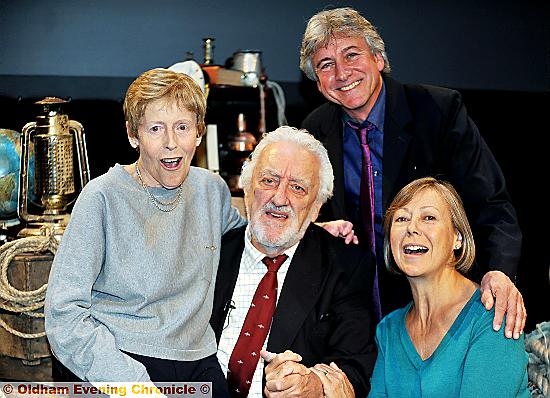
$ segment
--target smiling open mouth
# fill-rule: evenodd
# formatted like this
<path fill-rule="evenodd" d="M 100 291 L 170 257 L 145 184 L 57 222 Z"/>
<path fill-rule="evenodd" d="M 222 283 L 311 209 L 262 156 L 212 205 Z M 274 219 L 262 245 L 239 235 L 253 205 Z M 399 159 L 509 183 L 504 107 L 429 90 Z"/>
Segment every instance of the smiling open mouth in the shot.
<path fill-rule="evenodd" d="M 275 218 L 280 219 L 288 219 L 288 214 L 278 213 L 273 212 L 269 211 L 266 211 L 266 214 Z"/>
<path fill-rule="evenodd" d="M 339 88 L 340 91 L 348 91 L 354 88 L 360 84 L 360 80 L 358 80 L 346 86 Z"/>
<path fill-rule="evenodd" d="M 171 169 L 177 168 L 181 162 L 182 158 L 183 157 L 179 157 L 175 158 L 169 158 L 161 159 L 161 162 L 166 168 Z"/>
<path fill-rule="evenodd" d="M 405 254 L 421 254 L 426 253 L 428 252 L 428 248 L 424 246 L 416 245 L 406 245 L 403 250 Z"/>

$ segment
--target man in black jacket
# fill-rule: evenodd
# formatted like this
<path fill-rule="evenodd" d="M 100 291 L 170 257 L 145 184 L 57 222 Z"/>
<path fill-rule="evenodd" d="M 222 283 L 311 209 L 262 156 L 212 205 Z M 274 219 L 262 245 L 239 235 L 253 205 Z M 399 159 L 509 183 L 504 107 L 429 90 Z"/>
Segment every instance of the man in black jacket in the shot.
<path fill-rule="evenodd" d="M 383 40 L 371 23 L 350 7 L 321 11 L 310 19 L 303 37 L 300 60 L 301 69 L 311 79 L 317 82 L 318 89 L 330 101 L 312 112 L 303 122 L 303 126 L 325 144 L 335 173 L 334 197 L 322 208 L 320 219 L 346 219 L 353 222 L 360 240 L 364 243 L 368 240 L 362 221 L 360 193 L 362 162 L 361 143 L 351 124 L 355 123 L 360 127 L 373 126 L 367 137 L 372 167 L 374 206 L 374 237 L 377 262 L 377 274 L 382 316 L 410 301 L 409 290 L 403 278 L 390 275 L 382 264 L 382 220 L 384 211 L 397 191 L 409 182 L 419 177 L 432 176 L 449 181 L 461 195 L 473 230 L 479 254 L 471 277 L 481 283 L 482 301 L 488 309 L 497 305 L 493 327 L 498 331 L 506 314 L 505 336 L 518 338 L 524 327 L 526 314 L 522 296 L 514 284 L 521 251 L 521 234 L 500 167 L 467 112 L 458 92 L 440 87 L 401 84 L 389 76 L 390 68 Z"/>
<path fill-rule="evenodd" d="M 376 357 L 374 342 L 374 321 L 369 310 L 374 264 L 373 254 L 355 245 L 347 245 L 343 239 L 335 237 L 314 223 L 321 205 L 332 195 L 333 174 L 326 150 L 311 134 L 289 127 L 280 127 L 263 138 L 245 164 L 241 176 L 249 225 L 226 234 L 222 240 L 219 268 L 217 274 L 211 323 L 219 342 L 218 357 L 223 371 L 234 369 L 233 374 L 242 371 L 235 364 L 259 358 L 260 350 L 248 348 L 247 354 L 237 357 L 234 348 L 240 338 L 251 339 L 253 331 L 244 327 L 248 312 L 258 306 L 252 299 L 259 280 L 267 271 L 261 260 L 266 256 L 273 257 L 284 254 L 288 257 L 277 272 L 278 286 L 278 297 L 271 325 L 262 323 L 261 328 L 270 331 L 262 347 L 275 353 L 291 350 L 301 356 L 301 366 L 310 367 L 317 364 L 335 362 L 352 385 L 357 396 L 365 396 L 369 388 L 369 381 Z M 276 383 L 276 391 L 301 396 L 323 396 L 322 384 L 315 372 L 303 373 L 295 372 Z M 250 396 L 262 397 L 263 359 L 259 360 L 251 379 L 245 379 L 250 385 Z M 230 388 L 231 396 L 248 396 L 236 388 Z M 228 377 L 231 386 L 231 373 Z"/>

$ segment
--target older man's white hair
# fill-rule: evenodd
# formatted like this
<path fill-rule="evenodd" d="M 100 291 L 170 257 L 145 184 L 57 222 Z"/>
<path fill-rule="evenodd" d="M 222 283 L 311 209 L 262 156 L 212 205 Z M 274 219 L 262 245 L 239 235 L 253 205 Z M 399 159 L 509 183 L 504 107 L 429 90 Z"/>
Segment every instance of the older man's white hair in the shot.
<path fill-rule="evenodd" d="M 305 129 L 300 130 L 296 128 L 288 126 L 282 126 L 273 131 L 265 134 L 264 135 L 248 159 L 243 165 L 241 175 L 241 183 L 245 193 L 249 193 L 252 176 L 256 163 L 264 149 L 270 144 L 278 142 L 284 142 L 293 143 L 305 149 L 317 157 L 320 163 L 319 172 L 319 192 L 318 190 L 316 201 L 321 204 L 325 203 L 333 195 L 334 178 L 332 165 L 329 160 L 328 154 L 323 144 L 319 141 Z"/>

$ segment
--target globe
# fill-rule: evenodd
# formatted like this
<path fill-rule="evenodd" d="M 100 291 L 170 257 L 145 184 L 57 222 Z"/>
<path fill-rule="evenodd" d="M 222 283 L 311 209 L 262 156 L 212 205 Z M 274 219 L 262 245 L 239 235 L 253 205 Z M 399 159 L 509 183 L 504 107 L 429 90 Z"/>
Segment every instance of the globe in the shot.
<path fill-rule="evenodd" d="M 20 133 L 16 131 L 7 129 L 0 129 L 0 223 L 9 224 L 18 223 L 17 214 L 19 183 L 20 159 L 21 152 L 20 143 Z M 29 192 L 33 192 L 34 180 L 34 157 L 31 149 L 29 156 L 29 163 L 28 167 L 29 173 Z"/>

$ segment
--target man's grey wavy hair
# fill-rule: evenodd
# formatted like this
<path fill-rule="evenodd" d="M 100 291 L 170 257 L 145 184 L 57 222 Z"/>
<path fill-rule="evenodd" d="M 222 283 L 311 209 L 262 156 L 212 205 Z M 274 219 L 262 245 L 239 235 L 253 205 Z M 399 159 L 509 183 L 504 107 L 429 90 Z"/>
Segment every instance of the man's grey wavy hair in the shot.
<path fill-rule="evenodd" d="M 242 167 L 241 178 L 241 183 L 245 193 L 249 193 L 251 185 L 253 172 L 255 168 L 257 160 L 260 158 L 263 151 L 268 145 L 278 142 L 284 142 L 293 143 L 305 149 L 317 157 L 320 163 L 319 172 L 319 189 L 316 200 L 318 203 L 322 204 L 332 197 L 333 192 L 334 180 L 333 169 L 329 159 L 327 151 L 323 144 L 306 130 L 288 126 L 281 126 L 274 131 L 264 134 L 256 147 Z"/>
<path fill-rule="evenodd" d="M 346 37 L 363 37 L 374 55 L 380 54 L 384 61 L 383 73 L 389 73 L 391 70 L 390 65 L 383 40 L 374 26 L 354 9 L 346 7 L 321 11 L 310 18 L 303 36 L 300 53 L 300 68 L 310 80 L 318 81 L 312 61 L 312 58 L 319 48 L 327 45 L 331 39 L 341 36 Z"/>

